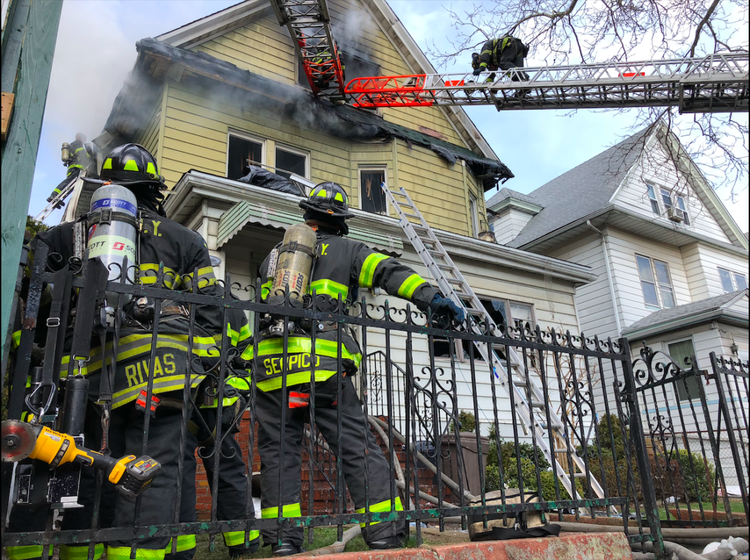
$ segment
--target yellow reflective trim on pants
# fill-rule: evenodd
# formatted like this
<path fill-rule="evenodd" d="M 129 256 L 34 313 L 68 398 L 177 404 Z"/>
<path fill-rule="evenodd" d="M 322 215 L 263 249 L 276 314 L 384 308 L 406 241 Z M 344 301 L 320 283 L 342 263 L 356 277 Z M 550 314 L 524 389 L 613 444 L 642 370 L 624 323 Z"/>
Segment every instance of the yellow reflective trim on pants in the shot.
<path fill-rule="evenodd" d="M 223 533 L 224 542 L 226 546 L 237 546 L 245 544 L 245 531 L 238 531 L 236 532 L 231 532 Z M 252 541 L 259 538 L 260 534 L 257 530 L 249 531 L 248 541 Z"/>
<path fill-rule="evenodd" d="M 12 333 L 12 342 L 13 348 L 16 348 L 20 345 L 20 341 L 22 332 L 21 330 L 17 330 Z"/>
<path fill-rule="evenodd" d="M 346 300 L 348 293 L 348 287 L 342 284 L 329 279 L 320 279 L 322 280 L 317 280 L 311 283 L 309 290 L 312 295 L 313 291 L 317 295 L 326 295 L 334 299 L 338 299 L 339 295 L 341 295 L 342 300 Z"/>
<path fill-rule="evenodd" d="M 195 535 L 179 535 L 177 538 L 176 552 L 182 552 L 196 548 L 197 544 L 196 537 Z M 165 548 L 165 554 L 172 554 L 172 548 L 173 538 L 169 538 L 171 539 Z"/>
<path fill-rule="evenodd" d="M 140 547 L 136 549 L 135 560 L 162 560 L 165 555 L 165 549 L 145 549 Z M 115 547 L 107 546 L 107 560 L 129 560 L 131 553 L 131 547 Z"/>
<path fill-rule="evenodd" d="M 309 383 L 311 379 L 311 371 L 303 371 L 287 375 L 287 385 L 291 386 L 300 384 Z M 260 381 L 256 382 L 257 388 L 264 392 L 282 389 L 282 377 Z M 315 382 L 322 382 L 327 380 L 338 372 L 334 370 L 321 370 L 315 369 Z"/>
<path fill-rule="evenodd" d="M 372 253 L 364 261 L 361 269 L 358 281 L 360 287 L 365 288 L 371 288 L 373 281 L 375 272 L 379 263 L 384 260 L 390 258 L 390 257 L 380 253 Z"/>
<path fill-rule="evenodd" d="M 286 518 L 293 517 L 301 517 L 301 506 L 299 502 L 294 504 L 287 504 L 282 507 L 282 516 Z M 271 518 L 275 518 L 279 517 L 278 512 L 278 507 L 270 507 L 262 509 L 262 518 L 265 519 Z"/>
<path fill-rule="evenodd" d="M 75 545 L 77 546 L 63 544 L 60 548 L 60 560 L 86 560 L 88 557 L 88 553 L 89 545 Z M 97 543 L 94 548 L 94 560 L 99 560 L 102 556 L 104 552 L 104 545 L 101 543 Z"/>
<path fill-rule="evenodd" d="M 398 296 L 408 299 L 412 299 L 411 298 L 416 289 L 427 282 L 417 274 L 412 274 L 402 283 L 397 292 Z"/>
<path fill-rule="evenodd" d="M 32 545 L 28 546 L 10 546 L 5 549 L 9 560 L 27 560 L 41 557 L 43 552 L 43 545 Z M 52 557 L 53 551 L 53 546 L 49 544 L 49 556 Z"/>
<path fill-rule="evenodd" d="M 403 506 L 400 497 L 396 496 L 395 500 L 387 500 L 370 505 L 369 510 L 370 513 L 379 513 L 393 511 L 403 511 Z M 357 508 L 354 513 L 366 513 L 366 508 Z M 373 521 L 368 524 L 372 525 L 379 523 L 381 521 Z M 368 523 L 360 523 L 360 527 L 365 527 Z"/>

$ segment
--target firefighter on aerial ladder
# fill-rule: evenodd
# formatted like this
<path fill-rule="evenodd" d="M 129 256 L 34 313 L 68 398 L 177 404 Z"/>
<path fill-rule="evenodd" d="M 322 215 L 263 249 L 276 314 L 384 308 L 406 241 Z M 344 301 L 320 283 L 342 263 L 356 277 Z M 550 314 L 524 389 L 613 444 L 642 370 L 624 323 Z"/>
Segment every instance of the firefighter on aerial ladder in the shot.
<path fill-rule="evenodd" d="M 403 511 L 401 501 L 390 479 L 390 467 L 370 430 L 364 428 L 367 422 L 352 381 L 362 359 L 360 348 L 348 328 L 344 328 L 338 343 L 338 323 L 322 321 L 287 321 L 267 315 L 261 325 L 256 356 L 253 345 L 248 346 L 242 357 L 253 361 L 252 373 L 257 389 L 258 448 L 261 461 L 262 518 L 297 517 L 301 515 L 300 447 L 311 398 L 311 383 L 315 383 L 314 422 L 334 452 L 341 446 L 343 474 L 357 513 Z M 308 292 L 315 295 L 315 308 L 324 312 L 345 313 L 351 303 L 357 301 L 357 290 L 378 287 L 388 293 L 412 301 L 419 309 L 463 321 L 464 311 L 408 267 L 385 255 L 371 250 L 364 243 L 344 238 L 349 229 L 345 221 L 351 217 L 345 192 L 337 183 L 325 182 L 315 186 L 308 199 L 300 201 L 306 224 L 297 224 L 287 231 L 283 243 L 277 246 L 261 264 L 262 299 L 270 304 L 282 304 L 287 296 L 291 305 L 302 305 L 302 296 Z M 361 523 L 363 536 L 372 550 L 404 547 L 405 523 L 400 521 Z M 265 545 L 272 544 L 274 556 L 288 556 L 302 551 L 303 528 L 287 527 L 262 531 Z M 282 427 L 280 410 L 285 407 L 284 456 L 280 456 Z M 337 428 L 337 408 L 343 420 L 341 434 Z M 316 333 L 313 365 L 312 328 Z M 284 375 L 287 389 L 286 396 L 282 391 Z M 288 333 L 286 349 L 284 343 L 284 331 Z M 341 357 L 342 369 L 337 368 Z"/>
<path fill-rule="evenodd" d="M 77 132 L 75 141 L 69 144 L 63 142 L 61 156 L 63 163 L 68 169 L 66 176 L 51 193 L 47 199 L 47 202 L 51 202 L 69 185 L 77 180 L 82 170 L 85 170 L 88 177 L 92 178 L 97 178 L 97 155 L 98 149 L 95 144 L 86 141 L 86 135 Z M 60 208 L 64 205 L 63 201 L 59 201 L 55 207 Z"/>
<path fill-rule="evenodd" d="M 528 54 L 529 48 L 521 40 L 509 35 L 496 39 L 491 39 L 484 44 L 480 53 L 472 53 L 472 60 L 473 76 L 479 76 L 483 72 L 488 70 L 492 72 L 487 79 L 488 83 L 495 80 L 495 71 L 523 67 L 525 58 Z M 529 76 L 522 72 L 518 75 L 514 74 L 512 80 L 517 81 L 527 81 Z"/>

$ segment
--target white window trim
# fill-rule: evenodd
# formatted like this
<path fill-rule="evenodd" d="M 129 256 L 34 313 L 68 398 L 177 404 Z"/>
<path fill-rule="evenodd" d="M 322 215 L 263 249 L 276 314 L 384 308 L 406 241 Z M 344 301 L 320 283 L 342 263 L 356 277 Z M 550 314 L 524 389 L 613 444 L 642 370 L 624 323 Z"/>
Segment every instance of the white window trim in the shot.
<path fill-rule="evenodd" d="M 479 216 L 478 199 L 471 190 L 469 193 L 469 202 L 470 216 L 472 227 L 472 235 L 474 238 L 478 238 L 479 231 L 480 227 L 479 220 Z"/>
<path fill-rule="evenodd" d="M 384 180 L 388 186 L 388 169 L 386 164 L 380 165 L 362 165 L 357 168 L 358 178 L 357 176 L 358 189 L 357 193 L 358 197 L 358 209 L 363 210 L 363 201 L 362 190 L 363 186 L 362 181 L 362 172 L 374 171 L 378 172 L 382 171 L 384 174 Z M 375 214 L 378 215 L 390 216 L 390 205 L 386 196 L 385 199 L 385 207 L 386 211 L 385 214 Z M 377 188 L 380 188 L 379 184 Z"/>
<path fill-rule="evenodd" d="M 679 210 L 687 215 L 689 224 L 685 224 L 684 220 L 679 226 L 692 228 L 694 224 L 693 218 L 690 212 L 689 198 L 687 194 L 673 190 L 656 182 L 650 180 L 644 183 L 647 185 L 645 196 L 647 201 L 652 215 L 654 215 L 651 205 L 651 201 L 655 200 L 659 209 L 659 213 L 657 217 L 668 221 L 667 212 L 662 196 L 662 190 L 668 192 L 672 204 L 672 208 Z M 651 199 L 648 193 L 648 186 L 651 186 L 654 191 L 655 199 Z M 685 205 L 684 212 L 678 205 L 678 197 L 682 198 Z"/>
<path fill-rule="evenodd" d="M 735 275 L 740 275 L 744 277 L 747 285 L 747 281 L 748 275 L 743 272 L 736 272 L 730 269 L 722 267 L 717 267 L 717 272 L 722 270 L 728 273 L 730 277 L 730 281 L 733 289 L 732 292 L 739 290 L 736 283 Z M 719 273 L 719 281 L 721 284 L 721 277 Z M 726 293 L 732 293 L 730 292 L 723 292 Z M 722 290 L 724 289 L 722 284 Z"/>
<path fill-rule="evenodd" d="M 227 135 L 227 139 L 225 159 L 225 176 L 228 176 L 229 154 L 229 149 L 230 137 L 234 136 L 239 138 L 261 144 L 261 165 L 265 167 L 267 159 L 266 155 L 266 139 L 249 134 L 245 132 L 229 129 Z"/>
<path fill-rule="evenodd" d="M 280 149 L 289 153 L 301 156 L 305 158 L 305 172 L 304 179 L 310 179 L 310 172 L 311 162 L 310 164 L 311 157 L 309 152 L 283 144 L 275 143 L 275 149 L 278 150 Z M 275 169 L 281 169 L 277 165 Z M 289 172 L 288 170 L 284 170 L 282 171 Z M 276 156 L 275 160 L 278 164 L 277 160 Z"/>
<path fill-rule="evenodd" d="M 672 291 L 674 302 L 674 307 L 679 305 L 676 300 L 676 296 L 673 279 L 669 263 L 665 260 L 659 259 L 638 253 L 634 253 L 637 274 L 645 307 L 650 310 L 667 309 L 664 305 L 664 301 L 661 293 L 661 289 L 656 270 L 655 263 L 656 260 L 662 262 L 666 265 Z M 643 289 L 640 285 L 643 281 L 640 276 L 640 271 L 637 260 L 638 256 L 648 259 L 650 264 L 653 279 L 658 301 L 659 301 L 659 308 L 646 303 L 645 296 Z"/>

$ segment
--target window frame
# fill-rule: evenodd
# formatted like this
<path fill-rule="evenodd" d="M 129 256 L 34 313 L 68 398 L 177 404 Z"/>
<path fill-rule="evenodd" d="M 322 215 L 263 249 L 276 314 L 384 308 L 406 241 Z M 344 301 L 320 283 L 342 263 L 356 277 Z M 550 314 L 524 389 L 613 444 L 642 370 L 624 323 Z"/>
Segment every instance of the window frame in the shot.
<path fill-rule="evenodd" d="M 264 167 L 266 166 L 267 158 L 267 139 L 262 138 L 245 132 L 231 129 L 229 129 L 227 133 L 227 140 L 225 158 L 225 177 L 228 178 L 229 168 L 229 153 L 231 137 L 233 136 L 244 140 L 257 143 L 261 145 L 261 160 L 260 165 Z"/>
<path fill-rule="evenodd" d="M 672 345 L 690 341 L 693 351 L 693 356 L 697 359 L 695 347 L 695 343 L 692 336 L 688 336 L 686 337 L 681 337 L 674 340 L 665 341 L 663 344 L 665 348 L 666 353 L 683 371 L 686 367 L 684 363 L 678 363 L 676 359 L 672 356 L 670 349 L 671 344 Z M 688 402 L 700 398 L 700 394 L 690 398 L 690 388 L 688 385 L 688 394 L 684 400 L 681 396 L 679 388 L 682 382 L 678 381 L 673 384 L 673 388 L 675 399 L 678 403 Z M 700 378 L 696 377 L 691 378 L 698 383 L 701 383 Z"/>
<path fill-rule="evenodd" d="M 647 191 L 647 196 L 651 204 L 652 213 L 659 217 L 662 215 L 661 208 L 660 204 L 655 192 L 656 186 L 650 183 L 646 183 Z"/>
<path fill-rule="evenodd" d="M 737 291 L 741 289 L 747 289 L 747 275 L 743 273 L 734 271 L 726 268 L 721 267 L 717 267 L 720 282 L 725 293 L 731 293 Z M 727 273 L 732 289 L 731 291 L 726 291 L 724 284 L 724 282 L 721 277 L 722 272 Z M 745 288 L 738 288 L 736 276 L 739 276 L 743 278 L 745 282 Z"/>
<path fill-rule="evenodd" d="M 305 172 L 304 179 L 310 179 L 311 169 L 311 156 L 310 152 L 284 144 L 275 143 L 274 152 L 274 163 L 278 164 L 277 151 L 280 149 L 294 155 L 305 157 Z M 274 167 L 274 172 L 280 169 L 277 164 Z M 291 173 L 288 169 L 283 171 Z"/>
<path fill-rule="evenodd" d="M 635 263 L 645 307 L 650 310 L 656 310 L 672 308 L 678 305 L 676 300 L 674 284 L 668 262 L 663 260 L 637 253 L 635 253 Z M 655 261 L 665 265 L 674 305 L 669 307 L 665 306 L 664 302 L 664 298 L 662 294 L 662 286 L 658 276 Z M 653 283 L 657 298 L 658 306 L 654 306 L 646 301 L 646 295 L 643 289 L 643 282 L 649 283 Z M 643 258 L 648 260 L 652 276 L 653 282 L 645 281 L 641 276 L 641 271 L 638 262 L 639 257 Z"/>
<path fill-rule="evenodd" d="M 479 231 L 480 227 L 479 221 L 478 198 L 474 193 L 470 191 L 469 194 L 469 207 L 470 217 L 472 228 L 472 235 L 474 238 L 478 238 Z"/>
<path fill-rule="evenodd" d="M 692 227 L 693 223 L 689 210 L 688 198 L 687 194 L 674 191 L 655 182 L 651 181 L 646 182 L 646 194 L 651 206 L 652 215 L 669 220 L 667 215 L 669 207 L 681 212 L 683 220 L 679 225 L 686 227 Z M 670 203 L 667 206 L 665 198 L 669 198 Z M 654 197 L 650 196 L 653 191 Z M 659 209 L 658 213 L 654 206 Z"/>
<path fill-rule="evenodd" d="M 387 164 L 366 164 L 358 166 L 357 171 L 358 176 L 357 178 L 358 188 L 357 192 L 358 198 L 358 209 L 365 211 L 363 208 L 363 202 L 364 198 L 362 192 L 363 185 L 362 178 L 362 172 L 383 172 L 384 181 L 388 184 L 388 168 Z M 376 215 L 390 217 L 390 206 L 388 198 L 384 194 L 385 209 L 385 213 L 367 212 Z"/>

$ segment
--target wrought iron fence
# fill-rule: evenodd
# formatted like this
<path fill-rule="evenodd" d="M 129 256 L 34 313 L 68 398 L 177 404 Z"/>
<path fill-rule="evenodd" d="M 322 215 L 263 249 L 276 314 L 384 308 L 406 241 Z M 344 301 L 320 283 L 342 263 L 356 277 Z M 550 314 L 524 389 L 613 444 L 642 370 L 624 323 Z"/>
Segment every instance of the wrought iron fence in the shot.
<path fill-rule="evenodd" d="M 646 369 L 634 375 L 627 340 L 601 340 L 520 325 L 491 332 L 481 324 L 477 334 L 466 323 L 446 328 L 408 305 L 399 308 L 382 299 L 323 309 L 317 297 L 306 297 L 303 306 L 271 306 L 261 301 L 261 286 L 239 286 L 228 276 L 214 286 L 177 278 L 164 269 L 135 271 L 145 285 L 131 284 L 125 276 L 108 282 L 81 260 L 47 266 L 46 248 L 40 244 L 33 263 L 15 350 L 3 388 L 9 388 L 6 418 L 32 424 L 35 434 L 44 426 L 84 437 L 75 441 L 105 454 L 115 446 L 113 422 L 119 417 L 119 431 L 135 426 L 140 455 L 156 454 L 167 440 L 183 451 L 126 510 L 115 521 L 109 473 L 85 467 L 53 470 L 39 461 L 3 462 L 3 524 L 2 546 L 40 546 L 45 559 L 55 546 L 86 546 L 89 559 L 97 556 L 96 543 L 126 542 L 131 553 L 150 539 L 162 539 L 176 553 L 180 536 L 234 534 L 247 544 L 260 529 L 275 543 L 286 527 L 307 527 L 310 540 L 316 527 L 335 526 L 340 539 L 347 524 L 403 523 L 420 543 L 423 524 L 456 521 L 463 527 L 473 524 L 527 522 L 523 512 L 539 512 L 545 521 L 615 518 L 632 543 L 653 542 L 657 555 L 664 557 L 656 487 L 675 484 L 673 462 L 695 482 L 700 469 L 681 460 L 663 419 L 654 423 L 650 396 L 696 372 L 658 369 L 649 354 Z M 280 428 L 279 458 L 301 453 L 302 491 L 296 512 L 260 516 L 253 506 L 253 476 L 246 476 L 241 514 L 227 514 L 223 503 L 221 465 L 241 457 L 248 475 L 261 468 L 257 439 L 269 420 L 259 415 L 257 383 L 241 388 L 234 381 L 248 379 L 249 355 L 259 356 L 261 337 L 248 338 L 246 352 L 237 337 L 218 335 L 236 330 L 235 310 L 250 318 L 250 331 L 262 333 L 270 316 L 283 327 L 276 334 L 282 358 L 267 366 L 287 372 L 296 338 L 309 340 L 310 366 L 314 372 L 321 339 L 334 343 L 336 397 L 322 404 L 313 382 L 298 441 L 285 444 L 290 416 L 300 412 L 285 405 L 278 408 Z M 714 452 L 728 440 L 737 472 L 747 468 L 747 419 L 733 396 L 705 415 L 711 442 L 701 447 L 701 458 L 717 466 L 708 486 L 727 505 L 724 471 Z M 352 499 L 347 430 L 375 439 L 388 465 L 388 508 L 371 508 L 376 474 L 367 466 L 358 475 L 364 482 L 364 505 Z M 211 470 L 207 521 L 195 521 L 194 481 L 189 478 L 191 422 L 211 435 L 191 447 Z M 158 522 L 151 521 L 142 503 L 168 469 L 175 479 Z M 725 363 L 718 370 L 726 394 L 747 396 L 747 371 Z M 353 377 L 362 414 L 351 427 L 336 403 Z M 90 394 L 86 419 L 70 417 L 81 372 L 98 395 Z M 107 348 L 105 358 L 91 350 L 88 362 L 64 358 L 79 341 L 91 337 L 91 324 L 98 324 L 91 346 Z M 118 408 L 109 406 L 118 377 L 142 391 Z M 482 360 L 476 345 L 496 353 L 507 367 L 507 384 L 503 384 L 496 368 Z M 162 337 L 186 356 L 182 371 L 158 352 Z M 78 500 L 78 472 L 95 490 L 83 510 L 68 507 Z M 200 322 L 208 310 L 219 314 L 220 325 L 208 343 Z M 478 421 L 475 434 L 460 432 L 460 411 L 470 411 Z M 515 385 L 533 406 L 533 418 L 525 424 Z M 152 311 L 133 327 L 130 307 L 141 302 Z M 101 322 L 90 304 L 104 293 L 110 298 Z M 292 390 L 284 376 L 275 394 L 289 404 Z M 178 419 L 166 434 L 158 417 L 171 411 Z M 321 429 L 320 420 L 327 409 L 336 431 Z M 280 491 L 297 473 L 268 482 Z M 347 335 L 357 340 L 358 349 L 341 346 Z M 539 385 L 543 400 L 533 399 L 531 383 Z M 663 458 L 667 475 L 652 471 Z M 723 523 L 701 513 L 702 524 Z M 521 367 L 511 364 L 511 352 L 519 354 Z M 204 412 L 207 406 L 215 411 L 213 425 Z M 160 440 L 150 436 L 158 423 Z M 176 322 L 187 328 L 185 332 L 174 331 Z M 65 521 L 78 518 L 78 527 Z"/>
<path fill-rule="evenodd" d="M 660 502 L 664 526 L 708 527 L 746 525 L 748 512 L 747 473 L 750 466 L 748 462 L 748 381 L 747 364 L 710 354 L 711 370 L 700 370 L 695 356 L 686 358 L 684 364 L 679 364 L 667 355 L 644 346 L 634 364 L 637 397 L 640 404 L 657 500 Z"/>

